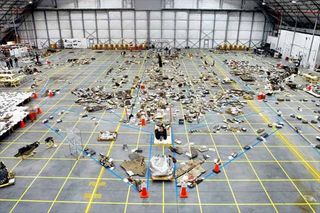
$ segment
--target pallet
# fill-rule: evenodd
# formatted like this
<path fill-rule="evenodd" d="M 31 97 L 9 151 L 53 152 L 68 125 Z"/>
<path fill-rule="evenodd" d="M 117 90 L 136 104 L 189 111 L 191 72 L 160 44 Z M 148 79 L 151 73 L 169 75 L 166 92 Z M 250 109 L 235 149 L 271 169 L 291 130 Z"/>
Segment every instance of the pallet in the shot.
<path fill-rule="evenodd" d="M 173 179 L 173 175 L 169 175 L 171 176 L 158 176 L 154 177 L 156 176 L 151 176 L 151 179 L 154 181 L 172 181 Z"/>
<path fill-rule="evenodd" d="M 312 95 L 317 98 L 320 98 L 320 95 L 315 93 L 311 91 L 306 91 L 307 93 Z"/>

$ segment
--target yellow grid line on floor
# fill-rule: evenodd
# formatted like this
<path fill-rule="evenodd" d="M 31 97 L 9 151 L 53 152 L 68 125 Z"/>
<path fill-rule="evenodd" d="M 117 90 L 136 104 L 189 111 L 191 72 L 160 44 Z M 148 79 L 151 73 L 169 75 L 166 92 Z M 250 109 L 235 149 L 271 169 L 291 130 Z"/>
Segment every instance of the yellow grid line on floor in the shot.
<path fill-rule="evenodd" d="M 64 181 L 57 194 L 56 195 L 54 200 L 52 204 L 48 210 L 47 212 L 50 213 L 54 205 L 64 188 L 71 175 L 73 171 L 76 167 L 79 161 L 80 160 L 77 160 L 72 167 Z M 119 57 L 119 55 L 112 63 L 108 65 L 106 69 L 99 74 L 96 79 L 98 79 L 105 74 L 105 70 L 106 72 L 111 66 Z M 91 134 L 87 140 L 84 146 L 85 149 L 88 145 L 90 141 L 92 136 L 93 136 L 93 133 L 91 133 Z M 94 84 L 96 80 L 89 84 L 89 88 L 90 87 Z M 101 119 L 103 115 L 102 113 L 102 115 L 98 121 L 99 123 Z M 98 126 L 97 124 L 94 128 L 94 131 Z M 78 120 L 80 121 L 81 118 L 79 116 Z M 77 123 L 73 126 L 75 127 L 77 124 Z M 109 83 L 111 80 L 110 78 Z M 110 58 L 112 56 L 111 54 Z M 90 160 L 92 159 L 87 159 Z M 105 110 L 104 112 L 106 112 Z"/>
<path fill-rule="evenodd" d="M 260 114 L 263 119 L 266 123 L 266 124 L 271 123 L 267 117 L 254 105 L 253 101 L 247 101 L 248 105 L 256 112 Z M 276 161 L 279 166 L 288 178 L 291 180 L 291 178 L 282 166 L 277 160 L 273 154 L 265 144 L 263 142 L 263 144 L 271 155 Z M 310 207 L 311 211 L 315 212 L 315 211 L 308 201 L 309 200 L 306 200 L 300 190 L 293 181 L 291 181 L 294 186 L 304 200 L 308 205 Z M 219 63 L 216 63 L 217 70 L 223 75 L 226 76 L 221 70 L 223 70 Z M 314 167 L 311 165 L 309 165 L 307 166 L 305 161 L 300 155 L 297 159 L 304 160 L 304 164 L 303 164 L 307 169 L 309 171 L 308 167 L 309 168 L 310 166 Z M 288 145 L 290 145 L 290 143 L 286 141 L 284 141 L 284 137 L 282 136 L 281 138 L 281 133 L 277 132 L 276 135 L 280 135 L 280 137 L 279 138 Z M 232 85 L 236 88 L 240 88 L 238 84 L 236 85 Z M 250 123 L 247 121 L 247 122 L 251 127 L 254 130 Z M 288 150 L 292 151 L 294 150 L 290 149 Z M 296 152 L 293 153 L 299 152 L 296 150 L 295 150 Z M 315 178 L 318 179 L 317 175 Z M 313 175 L 313 173 L 310 174 Z M 244 119 L 247 120 L 246 118 Z M 288 147 L 291 148 L 293 147 Z"/>
<path fill-rule="evenodd" d="M 258 175 L 258 174 L 252 164 L 246 153 L 244 153 L 244 155 L 248 162 L 253 172 L 257 178 L 258 181 L 263 190 L 273 207 L 276 213 L 278 210 L 274 204 L 274 202 L 271 198 L 263 183 Z M 233 135 L 238 144 L 239 148 L 242 150 L 243 150 L 242 146 L 237 136 L 233 132 Z M 225 90 L 219 83 L 219 87 L 220 87 L 222 91 L 226 91 Z M 195 68 L 198 72 L 200 74 L 198 67 L 194 66 Z M 205 87 L 209 88 L 205 81 L 203 83 L 207 86 Z M 226 117 L 223 113 L 222 115 L 225 120 L 226 118 Z M 209 126 L 207 125 L 208 130 L 210 130 Z M 210 96 L 212 96 L 212 93 L 210 93 Z M 192 59 L 191 59 L 192 61 L 194 60 Z M 206 118 L 205 121 L 206 123 Z"/>
<path fill-rule="evenodd" d="M 226 170 L 223 170 L 223 172 L 227 180 L 227 183 L 231 193 L 234 201 L 236 205 L 237 209 L 238 212 L 242 212 L 237 204 L 238 203 L 231 185 Z M 214 138 L 213 138 L 209 127 L 205 118 L 204 118 L 206 125 L 209 131 L 210 138 L 216 151 L 218 158 L 221 159 L 219 152 L 216 146 L 216 144 Z M 181 60 L 185 69 L 185 72 L 187 76 L 188 81 L 191 82 L 186 66 L 183 60 L 183 59 Z M 188 144 L 190 144 L 189 138 L 188 136 L 188 132 L 186 128 L 186 124 L 184 123 Z M 184 114 L 183 109 L 182 103 L 180 101 L 181 110 L 182 114 Z M 199 199 L 199 193 L 197 190 L 198 196 Z M 195 91 L 196 91 L 193 85 L 192 86 Z M 191 151 L 190 152 L 191 154 Z M 202 212 L 202 209 L 201 210 Z"/>
<path fill-rule="evenodd" d="M 15 138 L 15 140 L 13 140 L 13 142 L 6 147 L 4 149 L 0 151 L 0 155 L 6 151 L 11 145 L 12 144 L 17 140 L 26 132 L 30 130 L 36 123 L 33 123 L 27 127 L 23 130 L 22 129 L 22 133 Z M 51 77 L 56 74 L 61 70 L 63 70 L 68 67 L 66 66 L 64 67 L 63 67 L 59 69 L 58 69 L 49 76 Z M 44 98 L 38 103 L 37 104 L 39 105 L 46 101 L 47 100 L 47 96 L 46 98 Z M 39 118 L 40 119 L 44 117 L 48 112 L 46 112 L 42 114 Z M 51 109 L 57 105 L 57 103 L 50 108 Z M 61 98 L 60 101 L 62 98 L 61 96 Z"/>
<path fill-rule="evenodd" d="M 90 212 L 92 205 L 93 200 L 93 196 L 97 191 L 99 187 L 99 184 L 98 184 L 100 181 L 102 176 L 104 175 L 105 169 L 104 167 L 101 167 L 99 173 L 97 180 L 96 179 L 96 184 L 93 190 L 92 195 L 87 206 L 86 207 L 85 212 L 88 213 Z M 117 125 L 115 132 L 119 131 L 120 128 L 122 124 L 122 120 L 125 118 L 125 114 L 126 110 L 124 109 L 123 109 L 121 117 L 118 124 Z M 106 152 L 106 156 L 110 156 L 112 151 L 113 145 L 116 141 L 117 140 L 112 140 L 107 153 Z M 139 70 L 138 76 L 140 76 L 141 71 L 145 61 L 147 54 L 146 56 L 146 52 L 142 63 Z M 134 91 L 133 87 L 131 90 L 131 96 Z M 130 69 L 132 65 L 132 63 L 129 67 L 128 71 L 128 73 Z M 138 93 L 137 95 L 139 95 Z"/>
<path fill-rule="evenodd" d="M 13 211 L 19 203 L 20 201 L 32 186 L 33 184 L 44 170 L 49 163 L 52 159 L 53 157 L 57 152 L 63 143 L 63 142 L 59 144 L 59 145 L 47 161 L 42 167 L 35 178 L 33 180 L 23 192 L 20 196 L 18 200 L 10 210 L 10 213 L 13 212 Z M 61 101 L 64 96 L 57 102 L 58 104 Z M 59 118 L 63 117 L 64 115 L 63 113 Z M 82 81 L 86 80 L 86 78 L 85 77 Z M 46 130 L 49 132 L 50 130 L 51 129 Z M 66 138 L 65 137 L 63 141 L 65 141 Z M 43 137 L 46 135 L 44 134 L 42 137 Z M 18 163 L 19 164 L 21 161 L 18 162 Z M 76 122 L 75 125 L 77 124 Z M 16 165 L 17 167 L 17 164 Z"/>

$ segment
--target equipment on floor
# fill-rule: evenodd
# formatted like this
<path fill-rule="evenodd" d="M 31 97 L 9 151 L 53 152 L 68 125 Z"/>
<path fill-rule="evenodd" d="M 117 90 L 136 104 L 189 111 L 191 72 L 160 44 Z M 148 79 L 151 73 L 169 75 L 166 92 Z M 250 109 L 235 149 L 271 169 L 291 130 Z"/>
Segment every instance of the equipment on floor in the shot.
<path fill-rule="evenodd" d="M 3 162 L 0 162 L 0 188 L 6 187 L 11 185 L 15 184 L 15 173 L 13 172 L 8 172 L 8 171 L 6 167 Z"/>
<path fill-rule="evenodd" d="M 118 134 L 116 133 L 118 132 L 106 131 L 100 131 L 99 135 L 97 139 L 99 141 L 112 141 L 116 140 Z"/>
<path fill-rule="evenodd" d="M 174 166 L 172 158 L 166 155 L 162 155 L 158 154 L 160 155 L 153 156 L 150 161 L 150 165 L 151 175 L 152 180 L 172 180 L 173 178 L 173 168 Z"/>
<path fill-rule="evenodd" d="M 32 156 L 37 152 L 33 151 L 40 145 L 40 142 L 37 141 L 29 145 L 27 145 L 19 149 L 17 154 L 14 155 L 14 157 L 22 157 L 22 159 L 24 159 L 28 157 Z"/>

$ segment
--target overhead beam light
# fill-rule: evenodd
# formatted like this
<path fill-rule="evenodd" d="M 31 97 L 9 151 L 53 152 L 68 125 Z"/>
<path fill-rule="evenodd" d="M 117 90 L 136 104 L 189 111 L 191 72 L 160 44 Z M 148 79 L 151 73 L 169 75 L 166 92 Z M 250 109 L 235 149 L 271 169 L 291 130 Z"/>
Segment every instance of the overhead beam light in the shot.
<path fill-rule="evenodd" d="M 266 4 L 265 0 L 263 0 L 262 5 L 266 5 Z"/>
<path fill-rule="evenodd" d="M 32 0 L 28 0 L 30 1 L 27 3 L 31 4 L 34 2 Z"/>
<path fill-rule="evenodd" d="M 292 0 L 291 3 L 296 4 L 298 2 L 296 0 Z"/>

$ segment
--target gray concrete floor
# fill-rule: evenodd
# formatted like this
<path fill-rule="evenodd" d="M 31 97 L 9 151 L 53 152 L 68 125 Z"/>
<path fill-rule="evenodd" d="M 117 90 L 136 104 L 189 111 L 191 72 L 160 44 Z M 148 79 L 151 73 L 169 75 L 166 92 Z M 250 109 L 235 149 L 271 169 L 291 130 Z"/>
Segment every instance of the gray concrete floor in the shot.
<path fill-rule="evenodd" d="M 79 113 L 83 111 L 82 107 L 74 103 L 75 97 L 69 91 L 77 87 L 87 87 L 97 85 L 109 85 L 110 79 L 104 79 L 105 72 L 111 67 L 124 62 L 119 52 L 111 51 L 100 53 L 89 50 L 75 51 L 82 57 L 91 56 L 97 58 L 91 65 L 71 67 L 67 64 L 52 70 L 47 70 L 46 74 L 56 79 L 48 83 L 48 88 L 61 88 L 61 93 L 52 98 L 42 98 L 32 101 L 30 105 L 40 105 L 43 112 L 35 123 L 27 123 L 27 128 L 19 129 L 0 143 L 0 160 L 17 173 L 16 185 L 0 189 L 0 212 L 84 212 L 88 210 L 92 212 L 269 212 L 320 212 L 319 180 L 320 162 L 319 152 L 310 146 L 308 142 L 317 143 L 315 136 L 319 135 L 319 127 L 311 124 L 304 125 L 299 121 L 288 116 L 292 113 L 298 113 L 309 120 L 315 116 L 314 110 L 319 110 L 311 100 L 315 98 L 301 91 L 291 92 L 291 102 L 283 102 L 277 105 L 274 97 L 269 98 L 267 103 L 252 100 L 244 109 L 245 123 L 241 125 L 249 130 L 245 133 L 237 133 L 223 132 L 211 134 L 202 132 L 189 134 L 188 129 L 193 128 L 207 130 L 222 122 L 228 115 L 209 112 L 199 124 L 173 125 L 174 138 L 182 140 L 184 144 L 192 142 L 198 145 L 205 145 L 216 150 L 208 153 L 211 157 L 203 166 L 210 174 L 214 158 L 220 157 L 223 162 L 229 162 L 228 155 L 233 152 L 241 152 L 242 146 L 256 142 L 256 129 L 267 128 L 267 122 L 283 121 L 276 115 L 275 110 L 279 109 L 284 113 L 285 127 L 269 137 L 266 142 L 260 144 L 225 166 L 219 175 L 212 175 L 195 188 L 189 190 L 189 198 L 181 199 L 177 196 L 179 189 L 175 187 L 175 182 L 149 182 L 150 198 L 144 200 L 140 198 L 138 193 L 120 179 L 101 167 L 91 159 L 86 157 L 77 160 L 69 155 L 69 148 L 64 138 L 60 138 L 50 129 L 42 124 L 42 120 L 53 114 L 56 118 L 48 124 L 52 127 L 61 129 L 61 134 L 66 134 L 67 128 L 74 127 L 81 131 L 82 143 L 98 152 L 110 154 L 117 164 L 116 172 L 123 177 L 126 176 L 118 164 L 128 158 L 128 152 L 122 151 L 122 144 L 128 144 L 130 150 L 137 147 L 141 147 L 148 162 L 151 155 L 169 152 L 167 148 L 155 145 L 150 146 L 150 133 L 153 128 L 152 123 L 143 128 L 127 126 L 119 122 L 122 113 L 121 109 L 110 112 L 99 111 L 89 115 L 97 118 L 98 126 L 89 118 L 79 118 Z M 221 62 L 225 59 L 236 58 L 261 63 L 267 60 L 273 63 L 273 59 L 266 59 L 241 53 L 237 54 L 213 54 L 206 51 L 188 50 L 195 53 L 206 54 L 216 60 L 215 71 L 221 79 L 230 75 L 227 67 Z M 41 145 L 34 156 L 22 161 L 13 156 L 21 146 L 37 141 L 42 141 L 49 136 L 53 136 L 59 146 L 53 150 Z M 183 71 L 188 74 L 189 78 L 198 77 L 203 70 L 199 67 L 202 63 L 198 57 L 178 59 Z M 99 142 L 96 139 L 100 130 L 113 130 L 119 127 L 119 136 L 115 143 Z M 136 75 L 142 75 L 149 62 L 143 63 L 143 58 L 139 58 L 140 64 L 132 64 L 121 74 L 128 74 L 131 80 Z M 50 57 L 54 61 L 63 60 L 74 55 L 65 50 Z M 234 87 L 246 88 L 239 79 L 239 83 L 209 89 L 213 92 Z M 300 126 L 307 141 L 293 131 L 290 126 Z M 180 117 L 183 110 L 181 103 L 174 103 L 175 109 L 179 109 Z M 179 162 L 186 161 L 187 156 L 176 156 Z M 63 119 L 61 124 L 54 121 L 59 118 Z M 298 112 L 297 106 L 302 108 L 303 112 Z M 305 97 L 309 102 L 300 102 Z M 69 113 L 58 115 L 63 110 Z M 64 81 L 70 79 L 71 85 Z M 310 201 L 311 195 L 316 201 Z"/>

